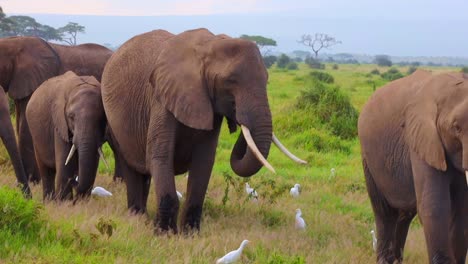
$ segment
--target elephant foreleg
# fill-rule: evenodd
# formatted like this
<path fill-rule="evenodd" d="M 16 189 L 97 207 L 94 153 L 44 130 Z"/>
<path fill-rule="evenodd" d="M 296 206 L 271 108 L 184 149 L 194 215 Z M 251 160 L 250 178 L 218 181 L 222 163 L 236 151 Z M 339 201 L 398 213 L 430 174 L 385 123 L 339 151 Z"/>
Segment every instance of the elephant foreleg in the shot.
<path fill-rule="evenodd" d="M 419 158 L 415 153 L 411 153 L 412 166 L 416 194 L 418 215 L 423 225 L 429 259 L 431 263 L 456 263 L 450 248 L 449 233 L 451 210 L 449 177 L 446 172 L 441 172 L 432 168 Z"/>
<path fill-rule="evenodd" d="M 467 230 L 468 226 L 468 190 L 465 182 L 464 175 L 455 175 L 454 179 L 455 183 L 452 186 L 452 195 L 451 199 L 452 205 L 452 211 L 450 229 L 450 234 L 453 251 L 457 264 L 464 264 L 466 260 L 468 248 L 468 234 Z"/>
<path fill-rule="evenodd" d="M 25 114 L 27 104 L 30 98 L 28 97 L 23 99 L 15 101 L 17 124 L 18 142 L 20 155 L 25 169 L 26 174 L 33 183 L 39 183 L 40 179 L 38 169 L 36 164 L 35 157 L 34 149 L 31 135 L 29 129 Z"/>
<path fill-rule="evenodd" d="M 8 104 L 8 100 L 2 88 L 0 86 L 0 121 L 1 125 L 0 130 L 0 136 L 10 157 L 15 173 L 18 183 L 21 187 L 23 192 L 26 197 L 31 197 L 31 192 L 28 183 L 28 179 L 24 169 L 22 161 L 19 152 L 15 135 L 11 121 L 9 111 Z"/>
<path fill-rule="evenodd" d="M 195 229 L 199 231 L 203 205 L 206 192 L 209 182 L 215 158 L 217 143 L 218 143 L 219 129 L 220 125 L 212 131 L 211 130 L 207 136 L 206 140 L 199 142 L 193 149 L 191 164 L 189 170 L 186 199 L 182 215 L 181 226 L 186 234 Z"/>
<path fill-rule="evenodd" d="M 157 113 L 153 113 L 150 120 L 149 129 L 147 140 L 148 144 L 146 158 L 146 163 L 154 180 L 155 185 L 158 208 L 155 220 L 155 224 L 156 232 L 166 232 L 170 230 L 177 234 L 177 218 L 179 206 L 179 202 L 176 192 L 174 173 L 174 153 L 177 121 L 171 113 L 164 109 L 160 109 Z"/>

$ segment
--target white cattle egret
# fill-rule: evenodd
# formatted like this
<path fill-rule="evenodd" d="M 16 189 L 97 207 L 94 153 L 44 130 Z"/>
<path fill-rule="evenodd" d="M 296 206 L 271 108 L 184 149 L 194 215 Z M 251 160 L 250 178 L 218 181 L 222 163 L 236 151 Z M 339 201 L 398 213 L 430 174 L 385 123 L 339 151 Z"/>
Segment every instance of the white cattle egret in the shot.
<path fill-rule="evenodd" d="M 178 191 L 176 190 L 177 195 L 179 200 L 182 200 L 183 198 L 182 194 Z"/>
<path fill-rule="evenodd" d="M 373 250 L 376 251 L 377 247 L 377 239 L 375 233 L 374 229 L 373 231 L 372 229 L 370 232 L 372 236 L 372 242 Z"/>
<path fill-rule="evenodd" d="M 336 172 L 335 168 L 331 168 L 330 173 L 330 177 L 335 177 L 336 176 Z"/>
<path fill-rule="evenodd" d="M 297 198 L 299 196 L 300 192 L 299 187 L 300 189 L 300 184 L 296 183 L 293 188 L 290 189 L 290 195 L 295 198 Z"/>
<path fill-rule="evenodd" d="M 223 264 L 234 263 L 240 259 L 242 252 L 244 248 L 249 242 L 248 240 L 243 240 L 238 249 L 230 252 L 221 258 L 219 258 L 216 262 L 216 264 Z"/>
<path fill-rule="evenodd" d="M 112 193 L 108 191 L 102 187 L 98 186 L 97 186 L 93 188 L 91 194 L 94 195 L 102 197 L 105 197 L 112 196 Z"/>
<path fill-rule="evenodd" d="M 301 217 L 302 213 L 300 209 L 296 209 L 295 223 L 295 227 L 296 229 L 305 230 L 306 226 L 306 224 L 303 218 Z"/>
<path fill-rule="evenodd" d="M 258 199 L 258 194 L 255 189 L 250 187 L 249 183 L 245 183 L 245 190 L 248 196 L 255 199 Z"/>

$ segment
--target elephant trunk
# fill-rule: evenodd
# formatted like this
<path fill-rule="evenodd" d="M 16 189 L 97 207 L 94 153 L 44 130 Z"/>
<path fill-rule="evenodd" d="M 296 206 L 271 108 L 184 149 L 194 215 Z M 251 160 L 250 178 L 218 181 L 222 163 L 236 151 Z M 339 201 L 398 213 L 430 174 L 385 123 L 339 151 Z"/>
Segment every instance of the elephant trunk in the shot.
<path fill-rule="evenodd" d="M 268 104 L 262 106 L 250 107 L 242 107 L 242 103 L 237 109 L 237 120 L 239 124 L 247 127 L 251 134 L 254 142 L 262 156 L 266 159 L 268 156 L 270 147 L 272 140 L 272 122 L 271 115 Z M 241 132 L 233 148 L 230 161 L 233 170 L 238 176 L 247 177 L 251 176 L 260 170 L 262 164 L 250 147 L 248 147 L 244 132 Z"/>
<path fill-rule="evenodd" d="M 77 196 L 80 197 L 89 195 L 94 184 L 96 176 L 98 165 L 99 160 L 98 151 L 98 146 L 95 139 L 87 139 L 89 140 L 84 140 L 77 144 L 78 152 L 78 174 L 79 176 L 78 181 L 78 185 L 76 188 Z"/>
<path fill-rule="evenodd" d="M 463 147 L 463 152 L 462 156 L 463 154 L 462 160 L 463 158 L 463 164 L 462 164 L 464 171 L 465 169 L 465 173 L 466 183 L 468 187 L 468 147 Z"/>

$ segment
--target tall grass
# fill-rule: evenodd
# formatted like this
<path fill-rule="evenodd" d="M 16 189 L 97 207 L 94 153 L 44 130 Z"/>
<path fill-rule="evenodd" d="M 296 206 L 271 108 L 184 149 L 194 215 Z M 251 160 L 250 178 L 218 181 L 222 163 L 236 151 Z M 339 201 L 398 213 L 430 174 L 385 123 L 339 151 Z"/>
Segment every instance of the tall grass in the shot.
<path fill-rule="evenodd" d="M 156 211 L 155 186 L 151 186 L 148 204 L 148 214 L 139 216 L 129 215 L 126 208 L 126 193 L 124 184 L 113 182 L 111 172 L 100 164 L 96 185 L 103 186 L 114 194 L 111 198 L 92 198 L 74 205 L 69 202 L 42 202 L 42 187 L 32 185 L 33 201 L 27 201 L 16 191 L 0 188 L 0 203 L 15 207 L 6 218 L 0 206 L 0 240 L 0 262 L 11 263 L 214 263 L 217 258 L 238 247 L 243 238 L 252 241 L 245 249 L 241 263 L 375 263 L 370 231 L 374 226 L 373 214 L 368 200 L 361 166 L 359 145 L 355 136 L 345 139 L 336 135 L 328 124 L 324 124 L 315 112 L 295 107 L 302 91 L 310 87 L 309 67 L 301 62 L 297 71 L 280 70 L 274 67 L 269 70 L 268 90 L 275 134 L 297 155 L 308 161 L 308 165 L 299 166 L 284 157 L 276 148 L 272 147 L 268 160 L 276 168 L 277 174 L 273 174 L 265 169 L 248 179 L 236 177 L 228 165 L 230 153 L 239 132 L 233 135 L 223 126 L 218 146 L 215 165 L 206 196 L 200 233 L 193 236 L 174 235 L 154 236 L 152 219 Z M 351 105 L 359 110 L 375 89 L 387 82 L 379 76 L 367 74 L 373 69 L 384 69 L 373 65 L 340 65 L 338 69 L 326 71 L 334 77 L 334 84 L 322 91 L 340 98 L 336 89 L 349 96 Z M 416 223 L 411 226 L 405 250 L 405 262 L 410 263 L 427 263 L 423 233 L 420 225 Z M 6 151 L 0 145 L 0 186 L 16 188 L 14 173 Z M 295 208 L 301 208 L 307 227 L 306 232 L 297 232 L 294 228 Z M 244 185 L 246 179 L 259 192 L 259 200 L 256 204 L 245 196 Z M 297 200 L 289 197 L 289 189 L 296 183 L 301 183 L 301 195 Z M 176 188 L 185 195 L 187 180 L 184 176 L 176 176 Z M 112 154 L 106 145 L 104 149 L 107 158 L 113 168 Z M 429 68 L 434 71 L 446 71 L 450 68 Z M 338 104 L 334 110 L 339 112 L 344 107 Z M 330 174 L 330 168 L 335 168 L 336 176 Z M 334 111 L 328 111 L 328 116 L 333 116 Z M 406 72 L 407 68 L 400 68 L 400 72 Z M 228 174 L 232 181 L 226 180 Z"/>

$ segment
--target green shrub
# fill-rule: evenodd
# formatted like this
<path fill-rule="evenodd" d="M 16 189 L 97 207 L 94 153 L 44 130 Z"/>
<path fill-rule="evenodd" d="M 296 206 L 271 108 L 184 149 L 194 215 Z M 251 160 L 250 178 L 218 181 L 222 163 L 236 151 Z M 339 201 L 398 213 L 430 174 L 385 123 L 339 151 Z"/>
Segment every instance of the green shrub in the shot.
<path fill-rule="evenodd" d="M 282 55 L 278 58 L 276 64 L 277 62 L 277 67 L 281 68 L 285 68 L 291 61 L 291 60 L 287 55 L 283 54 L 280 54 Z"/>
<path fill-rule="evenodd" d="M 404 77 L 403 75 L 398 69 L 394 68 L 390 68 L 387 72 L 381 74 L 381 77 L 386 80 L 391 81 Z"/>
<path fill-rule="evenodd" d="M 407 71 L 407 75 L 409 75 L 413 73 L 417 70 L 417 67 L 415 66 L 411 66 Z"/>
<path fill-rule="evenodd" d="M 319 69 L 325 69 L 325 64 L 323 64 L 319 61 L 318 60 L 311 57 L 307 57 L 304 61 L 310 68 Z"/>
<path fill-rule="evenodd" d="M 277 57 L 272 55 L 268 56 L 263 57 L 263 60 L 266 68 L 270 68 L 277 60 Z"/>
<path fill-rule="evenodd" d="M 467 73 L 468 75 L 468 66 L 464 66 L 466 67 L 462 67 L 461 70 L 462 73 Z"/>
<path fill-rule="evenodd" d="M 13 233 L 29 233 L 33 234 L 38 232 L 44 223 L 40 216 L 42 207 L 39 203 L 33 200 L 25 199 L 19 190 L 15 190 L 5 187 L 0 187 L 0 230 L 7 230 Z"/>
<path fill-rule="evenodd" d="M 334 83 L 334 79 L 332 75 L 325 72 L 313 71 L 309 73 L 309 75 L 315 78 L 320 81 L 330 84 L 330 83 Z"/>
<path fill-rule="evenodd" d="M 306 84 L 309 86 L 306 90 L 302 91 L 300 96 L 298 97 L 297 106 L 300 109 L 307 109 L 318 117 L 321 122 L 327 125 L 333 134 L 343 139 L 351 139 L 357 135 L 357 127 L 358 111 L 353 106 L 348 95 L 341 91 L 341 89 L 337 86 L 329 86 L 317 80 L 313 79 Z"/>
<path fill-rule="evenodd" d="M 380 71 L 378 69 L 374 69 L 369 73 L 375 75 L 380 75 Z"/>
<path fill-rule="evenodd" d="M 297 70 L 298 68 L 298 64 L 295 62 L 291 62 L 287 65 L 287 69 L 290 70 Z"/>

